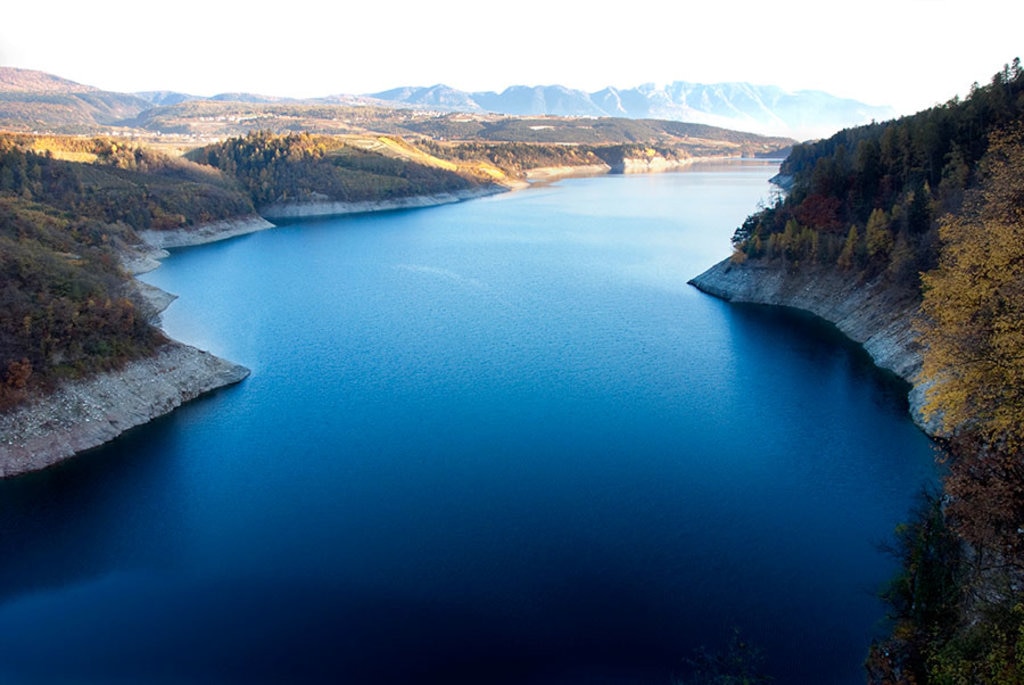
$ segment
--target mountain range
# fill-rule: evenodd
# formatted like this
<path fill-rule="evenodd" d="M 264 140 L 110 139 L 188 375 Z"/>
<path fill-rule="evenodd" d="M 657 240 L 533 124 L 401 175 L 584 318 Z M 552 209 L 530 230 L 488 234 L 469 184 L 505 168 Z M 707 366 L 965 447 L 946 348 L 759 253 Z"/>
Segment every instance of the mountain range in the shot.
<path fill-rule="evenodd" d="M 890 107 L 873 106 L 813 90 L 790 92 L 775 86 L 762 86 L 745 83 L 702 84 L 678 81 L 664 87 L 648 84 L 628 89 L 607 88 L 592 93 L 560 86 L 512 86 L 501 92 L 464 92 L 443 85 L 398 88 L 373 94 L 374 99 L 407 105 L 451 111 L 488 112 L 532 116 L 544 115 L 590 117 L 616 117 L 693 122 L 769 135 L 778 135 L 802 139 L 827 136 L 844 128 L 893 118 L 896 112 Z"/>
<path fill-rule="evenodd" d="M 761 134 L 803 139 L 823 137 L 847 127 L 895 117 L 893 108 L 872 106 L 819 91 L 786 91 L 778 87 L 736 83 L 703 84 L 678 81 L 664 87 L 649 84 L 627 89 L 608 88 L 592 93 L 560 86 L 512 86 L 501 92 L 465 92 L 444 85 L 399 88 L 366 95 L 336 95 L 304 100 L 244 93 L 228 93 L 205 97 L 170 91 L 113 93 L 37 71 L 0 66 L 0 126 L 20 130 L 47 130 L 85 133 L 97 126 L 134 126 L 151 110 L 194 102 L 316 106 L 331 105 L 403 108 L 441 112 L 489 113 L 522 116 L 607 117 L 690 122 Z"/>

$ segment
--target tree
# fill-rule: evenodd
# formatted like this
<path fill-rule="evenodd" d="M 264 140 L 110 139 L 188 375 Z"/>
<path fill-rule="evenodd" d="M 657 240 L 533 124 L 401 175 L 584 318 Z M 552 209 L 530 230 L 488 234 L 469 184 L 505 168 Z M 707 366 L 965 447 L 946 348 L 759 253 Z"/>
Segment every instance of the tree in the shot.
<path fill-rule="evenodd" d="M 969 196 L 965 213 L 945 219 L 939 231 L 943 244 L 938 268 L 923 276 L 925 292 L 922 304 L 921 341 L 925 345 L 923 379 L 930 384 L 926 412 L 931 415 L 941 414 L 948 430 L 963 428 L 978 432 L 985 442 L 1016 453 L 1024 446 L 1024 125 L 1018 124 L 1008 131 L 991 136 L 990 150 L 982 166 L 982 188 Z"/>
<path fill-rule="evenodd" d="M 906 218 L 907 230 L 912 234 L 918 235 L 927 232 L 931 225 L 932 217 L 930 205 L 931 193 L 927 183 L 923 183 L 913 190 L 910 197 Z"/>
<path fill-rule="evenodd" d="M 859 263 L 860 257 L 862 251 L 861 244 L 860 235 L 856 225 L 851 225 L 845 242 L 842 251 L 838 257 L 837 264 L 841 269 L 846 270 L 851 269 Z"/>
<path fill-rule="evenodd" d="M 1024 464 L 1018 453 L 1001 450 L 990 445 L 980 444 L 976 436 L 969 434 L 957 436 L 949 450 L 958 456 L 952 463 L 945 481 L 945 491 L 948 497 L 946 515 L 952 528 L 958 536 L 969 544 L 973 552 L 972 563 L 976 573 L 988 573 L 991 578 L 993 569 L 1024 571 L 1024 538 L 1019 531 L 1024 518 Z"/>
<path fill-rule="evenodd" d="M 894 244 L 894 239 L 889 227 L 889 216 L 884 210 L 877 208 L 872 211 L 869 217 L 866 228 L 866 245 L 867 253 L 870 258 L 880 257 L 887 259 Z"/>

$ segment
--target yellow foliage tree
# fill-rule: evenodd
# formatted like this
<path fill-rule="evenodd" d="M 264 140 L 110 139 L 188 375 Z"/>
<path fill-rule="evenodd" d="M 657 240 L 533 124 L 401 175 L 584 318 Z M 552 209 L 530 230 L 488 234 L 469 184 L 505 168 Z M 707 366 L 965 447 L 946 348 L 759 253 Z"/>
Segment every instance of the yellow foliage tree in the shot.
<path fill-rule="evenodd" d="M 858 263 L 859 259 L 861 241 L 859 232 L 856 225 L 851 225 L 845 242 L 842 251 L 837 260 L 837 264 L 841 270 L 850 270 Z"/>
<path fill-rule="evenodd" d="M 883 210 L 877 207 L 871 213 L 866 225 L 866 247 L 868 256 L 873 258 L 877 256 L 888 257 L 894 244 L 894 239 L 889 227 L 889 215 Z"/>
<path fill-rule="evenodd" d="M 1024 445 L 1024 124 L 993 135 L 982 168 L 983 183 L 967 202 L 963 213 L 945 218 L 939 231 L 943 245 L 938 268 L 922 276 L 925 289 L 922 308 L 921 340 L 925 346 L 923 378 L 931 382 L 925 413 L 941 415 L 948 430 L 969 429 L 991 446 L 1017 454 Z"/>

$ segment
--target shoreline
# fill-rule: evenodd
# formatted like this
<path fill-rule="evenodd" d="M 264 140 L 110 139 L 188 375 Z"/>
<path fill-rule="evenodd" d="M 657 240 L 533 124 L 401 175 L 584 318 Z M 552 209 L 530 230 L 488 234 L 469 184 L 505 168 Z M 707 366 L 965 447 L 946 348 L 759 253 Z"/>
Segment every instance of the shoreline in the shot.
<path fill-rule="evenodd" d="M 526 170 L 524 174 L 527 184 L 553 181 L 566 178 L 598 176 L 610 174 L 613 168 L 605 163 L 600 164 L 573 166 L 569 165 L 541 167 Z"/>
<path fill-rule="evenodd" d="M 120 370 L 99 373 L 86 379 L 65 382 L 53 392 L 22 405 L 0 417 L 0 479 L 41 470 L 112 440 L 126 431 L 170 412 L 184 403 L 214 390 L 240 382 L 250 374 L 249 369 L 180 342 L 170 341 L 162 346 L 150 357 L 130 362 Z"/>
<path fill-rule="evenodd" d="M 199 245 L 273 228 L 274 224 L 258 214 L 253 214 L 204 224 L 194 227 L 163 230 L 144 230 L 136 232 L 149 248 L 148 256 L 158 261 L 167 256 L 166 249 Z M 133 269 L 131 273 L 142 273 Z"/>
<path fill-rule="evenodd" d="M 121 369 L 97 373 L 86 378 L 62 382 L 54 391 L 30 398 L 10 411 L 0 415 L 0 479 L 42 470 L 109 442 L 129 430 L 167 414 L 187 402 L 214 391 L 240 382 L 250 375 L 250 369 L 169 337 L 152 355 L 128 362 Z M 161 314 L 178 296 L 134 278 L 131 282 L 151 325 L 159 327 Z M 125 268 L 134 275 L 154 269 L 168 252 L 161 248 L 143 249 L 131 248 L 121 255 Z M 243 222 L 229 221 L 212 224 L 222 229 L 217 240 L 241 234 L 236 231 Z M 262 229 L 256 222 L 246 221 L 247 225 Z M 201 234 L 210 243 L 208 230 Z"/>
<path fill-rule="evenodd" d="M 700 159 L 711 161 L 719 161 L 724 158 L 719 157 L 678 159 L 670 160 L 660 156 L 649 158 L 624 158 L 621 163 L 612 167 L 613 173 L 626 175 L 635 174 L 660 173 L 674 171 L 691 166 Z"/>
<path fill-rule="evenodd" d="M 844 278 L 844 274 L 828 268 L 803 269 L 799 272 L 788 272 L 785 266 L 753 263 L 733 264 L 726 258 L 690 280 L 689 284 L 707 294 L 727 302 L 758 304 L 793 308 L 808 312 L 832 324 L 849 339 L 862 347 L 878 367 L 894 374 L 909 384 L 908 400 L 911 419 L 930 437 L 943 435 L 938 418 L 926 421 L 922 413 L 925 388 L 916 381 L 923 362 L 912 324 L 920 306 L 917 299 L 893 292 L 878 279 L 863 283 Z"/>
<path fill-rule="evenodd" d="M 251 373 L 247 368 L 181 342 L 170 340 L 149 357 L 127 363 L 121 370 L 100 373 L 89 378 L 65 382 L 54 391 L 30 399 L 0 417 L 0 479 L 47 468 L 84 451 L 102 445 L 126 431 L 172 411 L 183 403 L 215 390 L 241 382 Z M 121 258 L 124 268 L 134 276 L 158 268 L 170 249 L 206 244 L 277 227 L 268 219 L 301 219 L 441 206 L 529 187 L 529 182 L 507 186 L 497 185 L 463 191 L 372 202 L 313 202 L 273 205 L 260 214 L 242 216 L 192 227 L 158 231 L 139 231 L 142 246 L 122 246 Z M 617 173 L 611 166 L 603 164 L 580 167 L 549 167 L 532 170 L 526 176 L 532 182 L 554 181 L 560 178 Z M 160 326 L 160 314 L 177 297 L 134 278 L 135 291 L 147 307 L 150 324 Z M 717 158 L 690 158 L 668 167 L 638 169 L 645 172 L 669 170 L 698 162 L 722 160 Z"/>
<path fill-rule="evenodd" d="M 351 202 L 333 201 L 309 201 L 272 204 L 262 209 L 260 216 L 270 220 L 286 220 L 347 215 L 433 207 L 509 192 L 511 188 L 498 185 L 490 186 L 453 192 L 411 196 L 389 200 Z"/>
<path fill-rule="evenodd" d="M 524 171 L 525 181 L 512 189 L 517 189 L 531 185 L 552 182 L 567 178 L 577 178 L 607 175 L 626 175 L 668 173 L 703 164 L 743 161 L 766 161 L 766 158 L 722 155 L 701 156 L 670 160 L 663 157 L 645 158 L 625 158 L 620 164 L 612 165 L 605 162 L 591 165 L 538 167 Z"/>

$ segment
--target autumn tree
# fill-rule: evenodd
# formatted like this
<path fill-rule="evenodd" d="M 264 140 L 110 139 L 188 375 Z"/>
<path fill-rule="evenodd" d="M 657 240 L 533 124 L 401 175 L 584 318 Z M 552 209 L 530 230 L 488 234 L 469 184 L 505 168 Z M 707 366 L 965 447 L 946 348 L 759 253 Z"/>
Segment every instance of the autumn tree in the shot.
<path fill-rule="evenodd" d="M 890 220 L 888 215 L 883 209 L 875 208 L 870 215 L 866 227 L 866 248 L 869 258 L 880 258 L 887 259 L 894 245 L 894 238 L 889 227 Z"/>
<path fill-rule="evenodd" d="M 948 429 L 965 429 L 977 433 L 985 443 L 1017 454 L 1024 445 L 1024 124 L 1019 123 L 1004 131 L 992 135 L 988 154 L 982 165 L 983 186 L 968 198 L 964 213 L 946 218 L 939 231 L 943 245 L 938 268 L 923 276 L 925 291 L 922 308 L 921 340 L 925 346 L 923 379 L 930 384 L 926 412 L 940 415 Z"/>
<path fill-rule="evenodd" d="M 838 257 L 837 264 L 841 269 L 847 270 L 851 269 L 859 263 L 863 250 L 859 232 L 855 225 L 851 225 L 845 242 L 842 251 Z"/>

